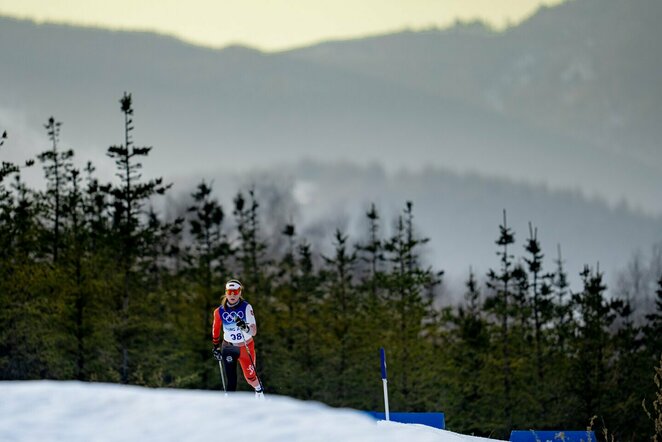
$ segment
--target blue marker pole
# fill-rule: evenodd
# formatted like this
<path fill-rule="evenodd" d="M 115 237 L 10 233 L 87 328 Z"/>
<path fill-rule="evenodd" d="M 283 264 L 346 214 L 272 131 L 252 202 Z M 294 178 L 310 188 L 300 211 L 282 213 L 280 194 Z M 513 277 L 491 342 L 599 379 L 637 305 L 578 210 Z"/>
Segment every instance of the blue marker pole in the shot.
<path fill-rule="evenodd" d="M 380 348 L 381 368 L 381 375 L 383 383 L 384 396 L 385 410 L 385 420 L 388 421 L 390 420 L 389 411 L 388 392 L 387 383 L 387 376 L 386 361 L 385 352 L 384 348 Z"/>

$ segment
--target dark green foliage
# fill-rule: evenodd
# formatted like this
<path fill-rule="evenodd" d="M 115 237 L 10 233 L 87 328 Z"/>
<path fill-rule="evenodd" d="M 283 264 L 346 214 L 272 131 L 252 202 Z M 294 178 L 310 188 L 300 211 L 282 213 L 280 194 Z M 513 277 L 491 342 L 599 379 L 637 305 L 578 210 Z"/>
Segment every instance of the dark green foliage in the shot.
<path fill-rule="evenodd" d="M 546 269 L 537 230 L 532 226 L 518 256 L 514 231 L 508 226 L 505 210 L 496 243 L 498 263 L 483 282 L 470 270 L 463 302 L 455 306 L 442 303 L 442 272 L 425 265 L 424 252 L 429 242 L 416 231 L 413 204 L 408 201 L 387 230 L 375 205 L 366 210 L 366 231 L 356 243 L 341 229 L 328 234 L 334 250 L 326 256 L 315 250 L 293 222 L 276 226 L 261 213 L 257 190 L 240 190 L 233 199 L 233 218 L 228 220 L 210 185 L 203 181 L 192 191 L 192 201 L 184 217 L 166 219 L 151 207 L 154 198 L 169 189 L 160 179 L 142 180 L 141 167 L 151 148 L 133 146 L 133 111 L 131 95 L 125 93 L 120 102 L 124 120 L 124 144 L 108 148 L 108 156 L 116 163 L 117 181 L 100 184 L 90 163 L 82 173 L 72 166 L 73 151 L 58 151 L 60 123 L 51 118 L 46 126 L 53 147 L 38 157 L 44 165 L 46 192 L 30 190 L 21 179 L 19 166 L 3 162 L 0 177 L 0 379 L 72 379 L 187 388 L 221 389 L 218 368 L 210 353 L 212 316 L 227 278 L 241 279 L 245 297 L 254 307 L 259 327 L 256 339 L 257 368 L 267 392 L 320 401 L 336 406 L 382 410 L 378 349 L 383 346 L 387 352 L 391 409 L 399 411 L 445 411 L 449 429 L 506 438 L 511 428 L 584 428 L 596 414 L 619 440 L 643 440 L 657 431 L 640 406 L 645 397 L 652 413 L 659 412 L 659 385 L 652 380 L 662 352 L 662 274 L 659 277 L 655 312 L 634 312 L 628 300 L 607 299 L 603 273 L 587 266 L 581 273 L 582 288 L 572 293 L 559 249 L 553 274 Z"/>
<path fill-rule="evenodd" d="M 662 336 L 662 275 L 660 275 L 657 284 L 655 306 L 656 306 L 656 310 L 646 316 L 648 323 L 644 330 L 646 338 L 647 345 L 649 349 L 653 360 L 657 360 L 658 357 L 662 356 L 662 339 L 659 338 Z"/>
<path fill-rule="evenodd" d="M 0 169 L 0 186 L 5 178 L 14 173 L 18 173 L 19 169 L 15 164 L 2 161 Z M 3 147 L 4 143 L 7 138 L 7 132 L 3 130 L 2 136 L 0 136 L 0 147 Z M 3 191 L 3 198 L 6 196 Z"/>
<path fill-rule="evenodd" d="M 189 220 L 190 232 L 193 238 L 192 249 L 187 257 L 189 287 L 193 288 L 192 297 L 192 306 L 194 310 L 195 321 L 189 325 L 195 339 L 193 344 L 202 368 L 200 375 L 202 385 L 209 387 L 217 384 L 216 368 L 205 363 L 209 356 L 209 335 L 212 324 L 212 311 L 218 305 L 225 281 L 229 279 L 228 260 L 234 252 L 223 230 L 224 212 L 220 204 L 211 195 L 213 188 L 202 181 L 192 195 L 194 203 L 188 210 L 191 216 Z"/>
<path fill-rule="evenodd" d="M 503 406 L 504 420 L 506 424 L 506 429 L 513 427 L 512 394 L 513 375 L 512 370 L 512 363 L 511 318 L 517 310 L 512 304 L 514 285 L 515 278 L 522 279 L 522 268 L 514 267 L 513 260 L 514 256 L 510 254 L 508 247 L 515 242 L 514 232 L 507 226 L 506 210 L 503 214 L 503 223 L 499 227 L 500 234 L 496 242 L 500 249 L 496 254 L 500 257 L 501 267 L 499 272 L 489 269 L 487 287 L 493 291 L 493 295 L 488 298 L 485 305 L 486 309 L 494 315 L 500 327 L 500 336 L 496 344 L 500 350 L 500 354 L 494 362 L 500 361 L 501 371 L 500 377 L 503 388 L 501 394 Z"/>
<path fill-rule="evenodd" d="M 428 238 L 419 238 L 416 234 L 413 222 L 413 203 L 407 202 L 402 214 L 397 217 L 393 235 L 386 241 L 384 249 L 391 267 L 384 277 L 385 303 L 389 312 L 389 319 L 381 334 L 384 344 L 389 343 L 393 370 L 397 373 L 398 388 L 393 389 L 393 401 L 396 406 L 407 406 L 415 410 L 423 410 L 426 403 L 435 397 L 429 388 L 429 383 L 432 379 L 426 376 L 426 367 L 433 362 L 427 359 L 430 355 L 426 348 L 424 336 L 424 325 L 431 315 L 432 298 L 428 295 L 441 281 L 441 273 L 435 273 L 429 268 L 423 268 L 420 259 L 420 248 L 428 242 Z"/>
<path fill-rule="evenodd" d="M 466 283 L 465 303 L 454 311 L 446 310 L 446 321 L 448 321 L 449 331 L 445 333 L 443 346 L 448 349 L 448 357 L 447 368 L 444 372 L 444 377 L 451 380 L 448 384 L 449 403 L 444 407 L 454 428 L 462 428 L 466 431 L 473 433 L 480 433 L 485 431 L 485 424 L 490 421 L 490 415 L 495 414 L 490 412 L 490 396 L 487 390 L 486 378 L 480 377 L 487 375 L 486 365 L 490 349 L 490 332 L 487 321 L 482 310 L 480 288 L 473 271 L 470 271 L 469 277 Z"/>
<path fill-rule="evenodd" d="M 662 442 L 662 354 L 659 361 L 655 368 L 654 382 L 655 386 L 654 393 L 649 396 L 649 400 L 643 399 L 642 405 L 647 416 L 652 422 L 652 430 L 649 432 L 654 435 L 650 438 L 654 442 Z M 662 287 L 662 280 L 660 284 Z"/>
<path fill-rule="evenodd" d="M 573 295 L 573 301 L 576 306 L 579 317 L 576 334 L 573 341 L 573 353 L 571 359 L 571 370 L 576 381 L 571 390 L 579 408 L 584 416 L 603 415 L 606 411 L 606 398 L 609 386 L 607 382 L 608 362 L 610 361 L 613 349 L 610 345 L 609 329 L 617 316 L 617 311 L 621 303 L 617 301 L 608 301 L 605 297 L 606 287 L 603 282 L 603 275 L 598 269 L 593 270 L 586 265 L 580 274 L 583 285 L 583 290 Z"/>
<path fill-rule="evenodd" d="M 67 176 L 71 173 L 72 165 L 71 160 L 73 156 L 73 150 L 59 151 L 59 142 L 61 122 L 56 122 L 54 118 L 50 117 L 45 127 L 51 144 L 51 149 L 43 152 L 37 157 L 44 165 L 44 170 L 48 185 L 44 200 L 47 210 L 46 218 L 52 226 L 48 231 L 44 242 L 51 245 L 52 261 L 57 262 L 60 248 L 62 224 L 64 212 L 63 201 L 66 190 L 65 188 Z"/>
<path fill-rule="evenodd" d="M 120 101 L 122 112 L 124 116 L 124 145 L 108 147 L 107 155 L 115 161 L 117 170 L 116 174 L 120 181 L 118 185 L 109 187 L 112 209 L 112 236 L 115 240 L 112 245 L 119 257 L 117 271 L 123 275 L 123 281 L 117 292 L 117 297 L 114 304 L 121 321 L 115 330 L 120 345 L 121 361 L 119 366 L 122 382 L 127 383 L 133 378 L 141 383 L 146 377 L 141 373 L 144 359 L 151 355 L 138 348 L 137 344 L 149 330 L 151 321 L 157 321 L 143 306 L 151 292 L 144 275 L 136 273 L 135 265 L 146 255 L 152 245 L 154 229 L 160 227 L 153 217 L 148 218 L 151 224 L 147 226 L 142 208 L 147 200 L 155 195 L 164 193 L 170 186 L 164 185 L 161 178 L 142 181 L 140 158 L 147 157 L 152 147 L 135 147 L 133 141 L 133 111 L 131 94 L 124 93 Z"/>
<path fill-rule="evenodd" d="M 358 342 L 363 336 L 360 329 L 362 321 L 359 314 L 361 303 L 353 278 L 354 269 L 357 259 L 356 253 L 348 249 L 348 237 L 337 229 L 334 238 L 335 254 L 331 257 L 325 257 L 327 275 L 324 290 L 327 294 L 323 301 L 321 315 L 331 320 L 327 325 L 329 329 L 328 346 L 332 351 L 329 356 L 330 362 L 328 369 L 326 382 L 327 389 L 333 385 L 333 395 L 326 398 L 327 402 L 338 405 L 346 402 L 351 393 L 351 385 L 349 373 L 355 362 L 353 355 L 358 347 Z"/>
<path fill-rule="evenodd" d="M 544 255 L 537 237 L 537 230 L 529 222 L 529 236 L 524 247 L 528 255 L 524 257 L 528 274 L 528 289 L 529 305 L 531 306 L 533 323 L 533 336 L 535 348 L 535 363 L 536 379 L 534 384 L 541 397 L 536 405 L 540 413 L 539 418 L 541 422 L 548 423 L 548 411 L 550 398 L 550 392 L 545 387 L 546 370 L 550 347 L 547 341 L 547 327 L 553 317 L 553 310 L 551 280 L 554 276 L 544 272 L 543 265 Z"/>

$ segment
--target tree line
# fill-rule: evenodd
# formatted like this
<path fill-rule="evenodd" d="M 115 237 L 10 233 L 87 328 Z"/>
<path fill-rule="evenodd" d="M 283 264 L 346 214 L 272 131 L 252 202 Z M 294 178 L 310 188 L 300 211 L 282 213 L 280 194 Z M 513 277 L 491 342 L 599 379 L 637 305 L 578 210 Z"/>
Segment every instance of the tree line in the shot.
<path fill-rule="evenodd" d="M 387 234 L 383 216 L 373 204 L 365 213 L 365 233 L 354 242 L 342 229 L 327 233 L 333 242 L 333 253 L 320 254 L 292 223 L 279 226 L 279 237 L 267 236 L 258 193 L 252 188 L 238 191 L 229 210 L 218 202 L 212 185 L 202 180 L 191 193 L 191 205 L 182 216 L 168 221 L 151 207 L 153 197 L 166 194 L 171 186 L 161 178 L 145 179 L 140 171 L 152 148 L 134 144 L 134 108 L 130 93 L 120 99 L 123 144 L 108 147 L 107 156 L 115 162 L 116 181 L 100 182 L 91 163 L 81 170 L 74 166 L 74 151 L 60 148 L 61 123 L 51 116 L 44 126 L 49 148 L 22 166 L 3 161 L 0 179 L 0 380 L 70 379 L 177 388 L 220 389 L 218 366 L 211 356 L 210 324 L 226 280 L 237 277 L 244 283 L 246 297 L 255 307 L 260 333 L 256 340 L 257 366 L 267 392 L 360 409 L 382 409 L 378 348 L 387 348 L 391 408 L 400 411 L 445 411 L 449 429 L 506 438 L 510 429 L 584 429 L 592 420 L 624 441 L 662 436 L 662 387 L 654 375 L 662 376 L 662 274 L 658 278 L 656 309 L 637 322 L 629 299 L 608 299 L 603 274 L 597 266 L 580 268 L 581 290 L 571 291 L 561 255 L 547 269 L 536 229 L 533 225 L 520 246 L 504 212 L 495 239 L 496 262 L 485 276 L 468 273 L 464 301 L 455 306 L 437 306 L 443 272 L 425 264 L 421 252 L 429 241 L 416 230 L 413 203 L 406 201 Z M 47 185 L 45 190 L 30 189 L 21 178 L 21 169 L 41 164 Z M 3 131 L 0 147 L 9 139 Z"/>

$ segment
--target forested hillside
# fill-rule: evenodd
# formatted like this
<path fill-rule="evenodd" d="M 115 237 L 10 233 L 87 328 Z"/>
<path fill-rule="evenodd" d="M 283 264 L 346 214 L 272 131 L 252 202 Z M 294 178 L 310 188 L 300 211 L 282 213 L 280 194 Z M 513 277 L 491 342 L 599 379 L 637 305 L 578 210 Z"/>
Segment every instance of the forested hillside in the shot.
<path fill-rule="evenodd" d="M 570 291 L 567 281 L 569 271 L 561 258 L 552 266 L 542 263 L 543 253 L 553 256 L 555 251 L 541 250 L 536 225 L 515 233 L 504 210 L 500 225 L 494 225 L 494 264 L 485 275 L 469 274 L 462 304 L 440 308 L 433 301 L 444 280 L 443 269 L 428 266 L 420 255 L 429 240 L 415 225 L 416 204 L 403 200 L 394 229 L 386 234 L 385 217 L 375 205 L 365 212 L 366 229 L 360 238 L 350 238 L 344 230 L 322 232 L 333 242 L 334 251 L 321 255 L 293 223 L 284 224 L 276 235 L 264 235 L 263 196 L 250 187 L 233 194 L 231 207 L 222 206 L 213 184 L 202 181 L 189 191 L 193 200 L 184 217 L 168 219 L 151 208 L 153 200 L 172 191 L 163 178 L 142 176 L 143 165 L 150 161 L 151 148 L 134 143 L 134 108 L 131 95 L 124 93 L 116 110 L 123 121 L 116 138 L 123 141 L 106 149 L 118 178 L 109 183 L 99 179 L 93 163 L 81 170 L 73 166 L 74 152 L 60 146 L 62 123 L 51 116 L 44 124 L 50 148 L 24 164 L 2 163 L 0 187 L 0 379 L 75 379 L 165 387 L 219 389 L 218 364 L 211 357 L 211 316 L 227 279 L 240 278 L 256 313 L 259 329 L 256 339 L 257 365 L 267 392 L 320 401 L 336 406 L 370 409 L 381 408 L 378 349 L 385 346 L 389 356 L 391 408 L 403 411 L 441 410 L 447 414 L 448 427 L 456 431 L 505 437 L 511 428 L 585 428 L 596 415 L 595 426 L 606 427 L 620 439 L 641 440 L 656 432 L 641 404 L 644 400 L 654 419 L 661 393 L 653 378 L 662 350 L 662 275 L 658 275 L 656 308 L 641 322 L 635 321 L 628 300 L 607 298 L 604 272 L 590 262 L 581 271 L 581 288 Z M 43 192 L 26 185 L 21 176 L 26 167 L 42 167 L 47 185 Z M 12 143 L 11 130 L 2 137 L 2 150 Z"/>

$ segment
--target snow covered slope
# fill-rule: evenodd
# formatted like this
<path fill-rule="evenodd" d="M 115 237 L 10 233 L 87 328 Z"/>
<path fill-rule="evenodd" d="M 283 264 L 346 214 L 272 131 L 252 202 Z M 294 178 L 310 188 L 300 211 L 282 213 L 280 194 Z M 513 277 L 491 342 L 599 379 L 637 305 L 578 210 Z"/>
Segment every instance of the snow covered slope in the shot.
<path fill-rule="evenodd" d="M 282 441 L 401 441 L 406 440 L 452 442 L 472 441 L 477 442 L 491 440 L 458 434 L 423 426 L 374 421 L 362 413 L 347 409 L 334 409 L 319 403 L 304 402 L 285 397 L 272 396 L 264 401 L 258 401 L 251 395 L 239 393 L 226 398 L 219 392 L 145 388 L 110 384 L 91 384 L 76 382 L 32 381 L 28 382 L 0 382 L 0 441 L 161 441 L 231 441 L 235 442 Z"/>

